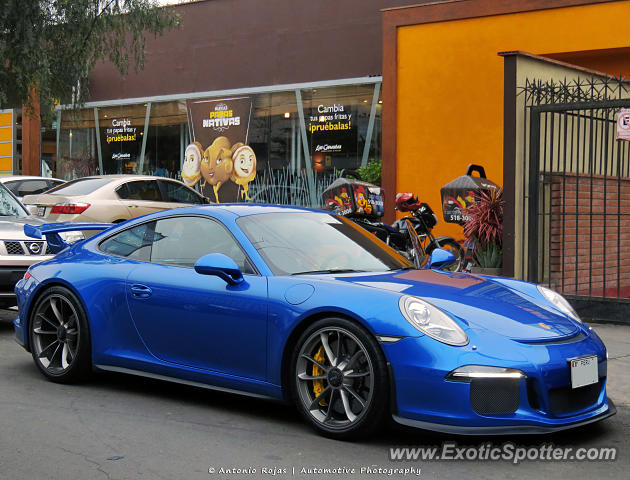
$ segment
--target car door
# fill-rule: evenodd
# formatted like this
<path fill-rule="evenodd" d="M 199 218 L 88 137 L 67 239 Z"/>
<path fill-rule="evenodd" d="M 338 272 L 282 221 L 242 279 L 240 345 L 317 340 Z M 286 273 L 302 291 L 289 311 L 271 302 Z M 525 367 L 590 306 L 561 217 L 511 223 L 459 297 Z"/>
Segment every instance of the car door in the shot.
<path fill-rule="evenodd" d="M 169 208 L 163 201 L 159 185 L 157 180 L 145 180 L 132 180 L 124 183 L 117 188 L 116 192 L 121 201 L 129 211 L 130 219 Z"/>
<path fill-rule="evenodd" d="M 257 275 L 241 248 L 225 226 L 213 219 L 203 216 L 174 216 L 154 221 L 151 245 L 150 262 L 134 267 L 127 278 L 127 296 L 130 312 L 137 329 L 149 350 L 162 361 L 254 379 L 266 380 L 267 296 L 267 278 Z M 197 259 L 208 253 L 223 253 L 234 259 L 244 273 L 245 282 L 236 286 L 229 285 L 218 276 L 198 274 L 192 267 Z"/>

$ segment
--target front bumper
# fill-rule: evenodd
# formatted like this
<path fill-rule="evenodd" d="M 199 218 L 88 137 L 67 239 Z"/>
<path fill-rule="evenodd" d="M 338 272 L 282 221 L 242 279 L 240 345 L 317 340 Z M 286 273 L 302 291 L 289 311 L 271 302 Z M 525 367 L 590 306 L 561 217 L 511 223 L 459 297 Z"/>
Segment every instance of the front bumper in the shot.
<path fill-rule="evenodd" d="M 36 263 L 52 258 L 52 255 L 36 255 L 30 254 L 26 255 L 7 255 L 1 251 L 5 246 L 0 245 L 0 304 L 16 304 L 14 289 L 18 281 L 22 278 L 29 267 Z M 25 244 L 29 242 L 15 240 L 10 242 L 14 244 L 19 244 L 24 252 L 28 251 Z M 45 242 L 30 242 L 40 244 L 40 248 L 45 250 L 46 246 Z M 9 241 L 0 241 L 0 244 L 5 244 Z"/>
<path fill-rule="evenodd" d="M 616 414 L 616 408 L 612 400 L 608 398 L 606 404 L 602 406 L 594 412 L 583 419 L 578 419 L 572 423 L 552 424 L 554 423 L 510 425 L 476 426 L 452 425 L 427 422 L 405 418 L 394 414 L 392 417 L 396 422 L 407 426 L 449 434 L 466 435 L 513 435 L 546 434 L 578 427 L 601 421 Z"/>
<path fill-rule="evenodd" d="M 14 290 L 16 284 L 24 275 L 28 267 L 26 266 L 2 266 L 0 269 L 0 303 L 5 306 L 16 305 L 16 300 Z"/>
<path fill-rule="evenodd" d="M 402 424 L 446 433 L 468 435 L 531 434 L 547 433 L 572 428 L 605 419 L 617 413 L 614 405 L 606 396 L 606 350 L 600 339 L 591 331 L 586 331 L 571 341 L 542 344 L 524 344 L 486 331 L 477 332 L 469 330 L 470 343 L 464 347 L 451 347 L 425 336 L 403 339 L 395 343 L 382 346 L 392 367 L 395 387 L 393 419 Z M 479 409 L 479 384 L 446 380 L 447 373 L 465 365 L 484 365 L 517 369 L 527 376 L 506 387 L 512 388 L 510 401 L 514 408 L 490 413 Z M 572 390 L 568 359 L 591 354 L 597 355 L 599 383 Z M 480 392 L 488 397 L 488 404 L 496 408 L 497 398 L 506 393 L 499 388 Z"/>

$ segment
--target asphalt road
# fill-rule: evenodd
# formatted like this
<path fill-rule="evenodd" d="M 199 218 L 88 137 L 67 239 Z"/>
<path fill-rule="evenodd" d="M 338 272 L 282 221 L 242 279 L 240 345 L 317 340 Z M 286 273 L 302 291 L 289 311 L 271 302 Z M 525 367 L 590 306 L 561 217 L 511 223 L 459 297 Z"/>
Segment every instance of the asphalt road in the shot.
<path fill-rule="evenodd" d="M 15 480 L 46 479 L 223 479 L 270 478 L 320 479 L 339 478 L 510 479 L 627 478 L 630 467 L 630 327 L 595 326 L 608 345 L 611 358 L 609 370 L 610 394 L 617 404 L 618 414 L 605 422 L 549 436 L 493 437 L 478 438 L 445 436 L 417 430 L 389 427 L 376 438 L 354 443 L 334 441 L 317 436 L 302 421 L 292 407 L 277 403 L 118 374 L 98 374 L 88 383 L 78 386 L 59 385 L 46 381 L 36 369 L 30 356 L 13 341 L 10 321 L 16 311 L 0 311 L 0 478 Z M 514 442 L 516 448 L 528 448 L 550 443 L 573 448 L 617 447 L 617 460 L 593 462 L 563 461 L 524 461 L 515 465 L 508 461 L 469 461 L 453 460 L 396 462 L 389 460 L 389 448 L 397 446 L 441 446 L 445 442 L 457 442 L 458 447 L 470 445 L 478 448 L 488 442 L 500 447 L 506 441 Z M 221 474 L 221 468 L 253 469 L 256 473 Z M 421 474 L 392 472 L 387 469 L 420 469 Z M 379 473 L 361 472 L 361 468 L 384 469 Z M 338 473 L 317 473 L 324 468 L 336 468 Z M 344 473 L 344 469 L 353 469 L 355 474 Z M 302 468 L 311 469 L 314 473 L 303 473 Z"/>

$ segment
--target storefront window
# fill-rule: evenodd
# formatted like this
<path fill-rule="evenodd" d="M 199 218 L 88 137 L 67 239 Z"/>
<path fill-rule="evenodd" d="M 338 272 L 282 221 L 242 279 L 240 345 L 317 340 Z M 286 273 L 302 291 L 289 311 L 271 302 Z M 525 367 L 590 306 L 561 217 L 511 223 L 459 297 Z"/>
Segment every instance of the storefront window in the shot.
<path fill-rule="evenodd" d="M 171 178 L 180 178 L 183 155 L 182 147 L 188 135 L 188 131 L 186 107 L 186 101 L 175 101 L 174 102 L 152 103 L 148 106 L 150 110 L 142 173 L 146 174 Z"/>
<path fill-rule="evenodd" d="M 62 112 L 58 147 L 57 176 L 68 179 L 98 173 L 139 173 L 180 179 L 212 200 L 223 203 L 244 201 L 321 206 L 321 193 L 339 174 L 342 169 L 356 170 L 371 160 L 380 160 L 381 103 L 379 99 L 380 83 L 303 89 L 217 98 L 204 98 L 87 109 L 76 112 Z"/>
<path fill-rule="evenodd" d="M 58 156 L 54 173 L 57 178 L 68 180 L 98 174 L 99 170 L 94 115 L 92 108 L 82 110 L 65 110 L 61 112 L 61 120 L 58 144 Z"/>
<path fill-rule="evenodd" d="M 143 173 L 140 169 L 146 116 L 147 104 L 137 104 L 124 106 L 106 107 L 97 108 L 100 148 L 99 169 L 104 174 L 122 174 Z"/>

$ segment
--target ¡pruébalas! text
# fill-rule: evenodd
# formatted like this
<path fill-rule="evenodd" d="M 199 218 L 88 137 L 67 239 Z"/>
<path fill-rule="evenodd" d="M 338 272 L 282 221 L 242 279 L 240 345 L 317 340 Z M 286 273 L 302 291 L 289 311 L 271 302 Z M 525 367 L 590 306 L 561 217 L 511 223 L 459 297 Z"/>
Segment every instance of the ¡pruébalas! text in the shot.
<path fill-rule="evenodd" d="M 106 138 L 107 143 L 116 142 L 136 141 L 137 137 L 137 136 L 136 132 L 132 134 L 124 134 L 126 135 L 121 134 L 114 136 L 109 136 L 109 134 Z"/>
<path fill-rule="evenodd" d="M 351 121 L 350 121 L 346 123 L 341 122 L 333 123 L 326 123 L 322 125 L 320 124 L 309 124 L 309 129 L 310 133 L 321 131 L 344 130 L 351 130 Z"/>

